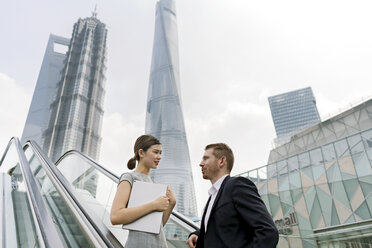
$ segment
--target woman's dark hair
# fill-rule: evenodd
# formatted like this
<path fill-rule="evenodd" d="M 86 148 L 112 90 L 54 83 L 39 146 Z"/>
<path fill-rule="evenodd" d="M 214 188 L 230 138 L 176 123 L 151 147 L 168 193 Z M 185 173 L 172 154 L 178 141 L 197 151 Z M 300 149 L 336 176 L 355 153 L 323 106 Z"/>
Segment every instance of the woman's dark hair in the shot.
<path fill-rule="evenodd" d="M 128 161 L 127 166 L 130 170 L 134 169 L 136 166 L 136 160 L 139 161 L 140 159 L 138 152 L 141 148 L 145 153 L 152 145 L 159 145 L 161 144 L 159 140 L 153 136 L 151 135 L 140 135 L 142 136 L 138 137 L 134 145 L 134 157 L 133 157 Z"/>

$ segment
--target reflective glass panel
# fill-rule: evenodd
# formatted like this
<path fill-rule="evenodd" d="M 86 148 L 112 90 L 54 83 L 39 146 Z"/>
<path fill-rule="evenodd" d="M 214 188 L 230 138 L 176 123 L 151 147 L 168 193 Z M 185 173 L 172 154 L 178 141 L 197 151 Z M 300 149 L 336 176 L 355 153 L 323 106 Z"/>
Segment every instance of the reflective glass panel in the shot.
<path fill-rule="evenodd" d="M 93 245 L 82 229 L 81 225 L 77 219 L 75 219 L 75 216 L 69 206 L 65 201 L 61 194 L 55 187 L 45 170 L 42 164 L 31 148 L 28 145 L 25 149 L 25 154 L 30 166 L 37 184 L 49 210 L 52 215 L 61 239 L 66 247 L 94 247 Z"/>
<path fill-rule="evenodd" d="M 38 228 L 34 220 L 28 196 L 26 183 L 21 170 L 18 154 L 14 143 L 11 144 L 0 168 L 6 172 L 11 176 L 11 185 L 12 189 L 11 194 L 11 202 L 7 203 L 6 206 L 12 206 L 12 209 L 6 208 L 7 218 L 6 232 L 15 233 L 18 247 L 40 247 L 37 230 Z"/>
<path fill-rule="evenodd" d="M 249 179 L 253 182 L 256 183 L 258 178 L 258 174 L 257 170 L 254 170 L 250 171 L 248 175 L 249 175 Z"/>
<path fill-rule="evenodd" d="M 353 154 L 364 151 L 364 147 L 361 136 L 362 135 L 358 134 L 347 138 L 347 140 L 349 144 L 351 153 Z"/>
<path fill-rule="evenodd" d="M 84 205 L 95 212 L 118 240 L 124 245 L 128 236 L 128 230 L 122 229 L 121 225 L 112 226 L 110 219 L 110 213 L 112 204 L 117 188 L 117 181 L 112 179 L 93 166 L 93 162 L 88 160 L 80 155 L 75 153 L 71 153 L 65 157 L 59 163 L 57 167 L 65 176 L 68 181 L 73 185 L 77 193 L 83 200 Z M 178 245 L 182 243 L 184 244 L 190 232 L 185 226 L 190 227 L 184 222 L 176 222 L 170 218 L 164 229 L 169 246 L 172 244 L 177 246 L 175 247 L 183 247 Z M 94 189 L 90 186 L 94 183 L 96 186 Z"/>
<path fill-rule="evenodd" d="M 364 142 L 366 150 L 367 149 L 371 149 L 372 147 L 372 130 L 370 130 L 363 132 L 361 135 L 361 136 Z"/>
<path fill-rule="evenodd" d="M 322 147 L 322 152 L 324 157 L 324 161 L 327 162 L 332 161 L 336 159 L 336 154 L 334 149 L 333 142 L 332 144 L 326 145 Z"/>
<path fill-rule="evenodd" d="M 261 180 L 263 180 L 267 179 L 267 166 L 265 166 L 258 169 L 258 175 Z"/>
<path fill-rule="evenodd" d="M 368 158 L 366 153 L 364 152 L 360 152 L 362 153 L 355 154 L 352 156 L 353 162 L 355 166 L 355 170 L 356 170 L 358 176 L 361 177 L 365 176 L 370 175 L 372 174 L 372 169 Z"/>
<path fill-rule="evenodd" d="M 117 188 L 117 183 L 99 171 L 83 158 L 75 154 L 69 154 L 56 166 L 75 189 L 80 199 L 85 199 L 81 201 L 88 209 L 93 210 L 96 214 L 110 230 L 119 241 L 124 245 L 126 241 L 128 234 L 127 230 L 122 229 L 121 225 L 112 225 L 110 219 L 110 213 L 112 204 Z"/>
<path fill-rule="evenodd" d="M 291 189 L 300 188 L 301 186 L 301 181 L 299 172 L 293 172 L 289 174 L 289 178 L 290 186 Z"/>
<path fill-rule="evenodd" d="M 347 143 L 346 139 L 343 139 L 339 141 L 334 143 L 337 156 L 340 157 L 342 157 L 350 155 L 349 147 Z"/>
<path fill-rule="evenodd" d="M 324 162 L 323 159 L 322 153 L 320 148 L 316 148 L 318 149 L 311 150 L 310 153 L 310 157 L 312 165 L 316 165 L 320 164 Z"/>
<path fill-rule="evenodd" d="M 310 160 L 310 158 L 308 152 L 304 153 L 303 153 L 299 155 L 298 154 L 298 159 L 300 166 L 300 168 L 305 168 L 311 165 Z"/>
<path fill-rule="evenodd" d="M 298 170 L 299 167 L 298 160 L 297 156 L 293 156 L 293 157 L 288 158 L 287 163 L 288 161 L 288 168 L 290 173 L 296 170 Z"/>
<path fill-rule="evenodd" d="M 279 176 L 280 175 L 287 174 L 288 172 L 287 160 L 281 160 L 283 161 L 279 161 L 277 164 L 277 168 Z"/>
<path fill-rule="evenodd" d="M 267 172 L 268 178 L 272 178 L 277 176 L 277 170 L 275 162 L 274 164 L 269 164 L 267 167 Z"/>

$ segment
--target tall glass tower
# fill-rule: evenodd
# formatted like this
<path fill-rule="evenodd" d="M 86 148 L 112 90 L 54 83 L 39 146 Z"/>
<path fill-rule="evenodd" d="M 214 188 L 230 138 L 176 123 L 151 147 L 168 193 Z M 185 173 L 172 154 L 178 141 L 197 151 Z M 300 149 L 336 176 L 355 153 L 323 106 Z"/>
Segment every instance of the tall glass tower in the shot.
<path fill-rule="evenodd" d="M 107 31 L 106 26 L 97 19 L 97 13 L 94 11 L 92 17 L 78 20 L 74 27 L 61 78 L 57 86 L 57 96 L 52 104 L 50 108 L 51 113 L 48 128 L 43 134 L 44 141 L 44 149 L 48 154 L 52 161 L 55 161 L 65 152 L 72 149 L 78 150 L 96 160 L 98 159 L 99 155 L 101 140 L 101 129 L 103 114 L 103 103 L 105 92 L 104 86 L 106 66 L 106 43 Z"/>
<path fill-rule="evenodd" d="M 32 100 L 23 132 L 21 141 L 23 143 L 31 139 L 37 142 L 43 148 L 44 140 L 42 135 L 48 127 L 48 122 L 50 118 L 50 106 L 56 97 L 57 91 L 57 85 L 61 78 L 61 72 L 64 66 L 64 62 L 66 58 L 66 54 L 63 50 L 58 48 L 64 47 L 66 51 L 71 40 L 66 38 L 52 34 L 50 34 L 49 39 L 35 88 Z"/>
<path fill-rule="evenodd" d="M 312 91 L 311 87 L 301 89 L 281 94 L 269 97 L 268 99 L 275 128 L 277 136 L 276 143 L 281 144 L 285 143 L 289 140 L 291 136 L 297 133 L 308 126 L 316 124 L 320 122 L 320 117 L 316 105 L 316 101 Z"/>
<path fill-rule="evenodd" d="M 149 83 L 146 116 L 146 133 L 154 136 L 158 138 L 162 144 L 163 150 L 162 159 L 157 170 L 152 170 L 151 175 L 155 182 L 167 184 L 172 188 L 177 198 L 176 210 L 188 216 L 192 217 L 197 216 L 197 210 L 192 172 L 181 104 L 178 45 L 177 24 L 175 4 L 173 0 L 160 0 L 156 6 L 156 18 L 151 70 Z"/>

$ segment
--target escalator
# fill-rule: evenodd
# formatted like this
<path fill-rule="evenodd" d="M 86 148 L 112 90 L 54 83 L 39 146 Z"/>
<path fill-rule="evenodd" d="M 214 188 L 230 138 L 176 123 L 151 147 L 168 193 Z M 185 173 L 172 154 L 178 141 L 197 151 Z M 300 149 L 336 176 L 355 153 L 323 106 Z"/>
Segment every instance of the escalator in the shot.
<path fill-rule="evenodd" d="M 12 138 L 9 143 L 3 156 L 0 161 L 0 243 L 2 247 L 124 247 L 129 232 L 123 229 L 118 225 L 114 226 L 110 224 L 109 214 L 119 178 L 114 174 L 84 155 L 76 151 L 67 152 L 54 165 L 34 141 L 29 141 L 22 147 L 18 138 Z M 165 228 L 169 248 L 178 247 L 186 247 L 185 241 L 189 233 L 195 230 L 197 226 L 183 215 L 174 211 L 171 216 Z"/>

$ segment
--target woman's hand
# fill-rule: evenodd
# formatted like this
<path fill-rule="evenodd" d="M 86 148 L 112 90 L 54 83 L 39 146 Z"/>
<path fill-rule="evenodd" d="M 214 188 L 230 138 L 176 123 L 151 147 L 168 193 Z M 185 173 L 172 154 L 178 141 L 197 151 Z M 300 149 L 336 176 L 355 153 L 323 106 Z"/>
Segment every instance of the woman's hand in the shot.
<path fill-rule="evenodd" d="M 176 203 L 176 198 L 173 192 L 168 185 L 167 190 L 166 196 L 170 199 L 169 200 L 170 205 L 174 206 Z"/>
<path fill-rule="evenodd" d="M 174 194 L 168 185 L 167 189 L 166 196 L 169 200 L 169 204 L 168 207 L 164 212 L 162 221 L 163 223 L 163 227 L 166 224 L 173 209 L 176 203 L 176 199 Z"/>
<path fill-rule="evenodd" d="M 168 209 L 170 200 L 169 199 L 167 196 L 161 196 L 154 201 L 153 202 L 154 206 L 154 210 L 157 211 L 164 211 Z"/>

